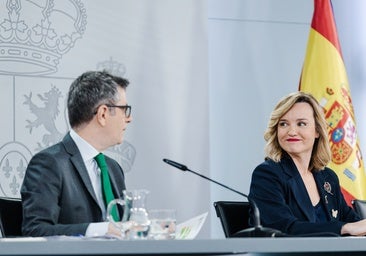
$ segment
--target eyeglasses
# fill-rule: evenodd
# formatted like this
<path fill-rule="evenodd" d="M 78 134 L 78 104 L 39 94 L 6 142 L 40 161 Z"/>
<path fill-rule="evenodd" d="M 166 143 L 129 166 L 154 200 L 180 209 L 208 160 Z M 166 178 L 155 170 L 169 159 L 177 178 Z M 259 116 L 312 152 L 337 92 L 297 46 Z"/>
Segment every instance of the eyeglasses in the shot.
<path fill-rule="evenodd" d="M 114 107 L 119 108 L 123 110 L 124 110 L 126 118 L 129 118 L 131 114 L 131 106 L 129 105 L 114 105 L 106 104 L 107 107 Z"/>

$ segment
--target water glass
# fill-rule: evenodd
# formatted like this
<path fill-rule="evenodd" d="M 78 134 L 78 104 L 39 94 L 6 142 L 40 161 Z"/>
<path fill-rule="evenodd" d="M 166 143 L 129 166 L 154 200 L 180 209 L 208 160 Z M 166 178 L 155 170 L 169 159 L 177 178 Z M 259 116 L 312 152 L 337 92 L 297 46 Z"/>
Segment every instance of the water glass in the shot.
<path fill-rule="evenodd" d="M 149 235 L 149 239 L 158 240 L 164 240 L 175 239 L 176 225 L 176 210 L 172 209 L 154 209 L 149 211 L 150 226 Z"/>

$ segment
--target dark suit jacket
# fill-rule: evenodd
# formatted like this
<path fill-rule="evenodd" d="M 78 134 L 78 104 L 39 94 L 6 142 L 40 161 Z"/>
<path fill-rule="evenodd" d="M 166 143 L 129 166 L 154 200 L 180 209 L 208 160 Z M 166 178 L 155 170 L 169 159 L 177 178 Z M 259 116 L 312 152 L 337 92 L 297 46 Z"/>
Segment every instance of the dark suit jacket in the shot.
<path fill-rule="evenodd" d="M 321 202 L 325 207 L 327 214 L 328 222 L 320 223 L 315 223 L 314 207 L 311 202 L 304 184 L 295 164 L 289 156 L 286 156 L 278 163 L 271 160 L 267 160 L 258 166 L 253 172 L 250 189 L 249 198 L 255 201 L 258 206 L 260 213 L 262 226 L 277 229 L 288 234 L 305 234 L 321 232 L 331 232 L 339 234 L 343 225 L 348 222 L 354 222 L 360 220 L 359 216 L 347 205 L 341 192 L 339 181 L 337 176 L 331 169 L 327 168 L 321 171 L 313 173 L 321 199 Z M 252 218 L 249 222 L 254 223 Z"/>
<path fill-rule="evenodd" d="M 97 201 L 88 173 L 80 153 L 75 143 L 68 133 L 62 141 L 34 155 L 27 168 L 24 180 L 21 189 L 21 193 L 23 208 L 23 214 L 22 233 L 26 236 L 76 235 L 84 235 L 90 222 L 103 222 L 102 213 Z M 109 168 L 110 178 L 114 195 L 119 198 L 125 188 L 124 175 L 123 171 L 117 162 L 106 156 L 106 161 Z"/>

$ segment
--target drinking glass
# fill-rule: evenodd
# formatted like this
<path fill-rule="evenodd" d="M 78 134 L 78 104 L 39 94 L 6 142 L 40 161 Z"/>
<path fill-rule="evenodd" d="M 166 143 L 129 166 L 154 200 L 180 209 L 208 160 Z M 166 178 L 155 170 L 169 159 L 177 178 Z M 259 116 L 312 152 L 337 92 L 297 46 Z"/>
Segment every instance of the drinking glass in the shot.
<path fill-rule="evenodd" d="M 153 209 L 149 211 L 150 226 L 149 235 L 149 239 L 158 240 L 164 240 L 175 239 L 176 225 L 176 211 L 173 209 Z"/>

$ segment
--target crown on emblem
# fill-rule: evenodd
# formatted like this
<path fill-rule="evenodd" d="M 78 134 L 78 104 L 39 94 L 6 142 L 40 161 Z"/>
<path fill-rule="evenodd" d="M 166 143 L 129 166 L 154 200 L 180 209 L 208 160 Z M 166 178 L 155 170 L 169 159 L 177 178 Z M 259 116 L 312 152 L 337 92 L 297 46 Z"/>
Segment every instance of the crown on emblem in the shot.
<path fill-rule="evenodd" d="M 79 0 L 48 0 L 40 1 L 9 0 L 0 2 L 0 74 L 47 74 L 56 72 L 61 57 L 73 47 L 77 39 L 80 39 L 86 28 L 86 13 L 83 3 Z"/>
<path fill-rule="evenodd" d="M 124 75 L 126 72 L 126 68 L 123 63 L 118 62 L 112 59 L 112 57 L 110 57 L 110 59 L 98 63 L 97 66 L 97 70 L 105 70 L 114 75 L 119 76 L 124 76 Z"/>

